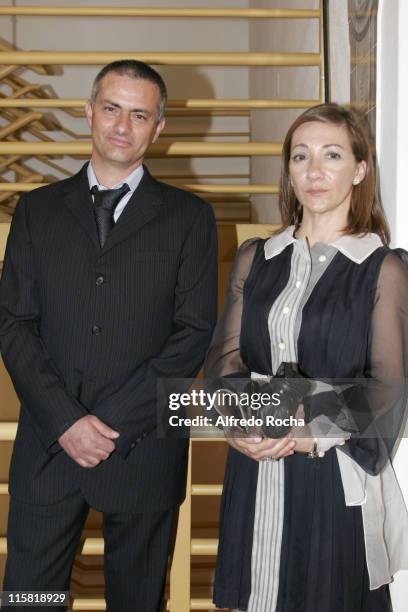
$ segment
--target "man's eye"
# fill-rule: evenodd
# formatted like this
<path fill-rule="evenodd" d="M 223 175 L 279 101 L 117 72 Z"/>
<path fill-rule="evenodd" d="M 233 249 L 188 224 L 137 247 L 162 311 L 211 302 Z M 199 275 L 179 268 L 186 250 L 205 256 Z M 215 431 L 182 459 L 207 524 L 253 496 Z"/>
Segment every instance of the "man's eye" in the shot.
<path fill-rule="evenodd" d="M 135 114 L 134 115 L 134 119 L 138 120 L 138 121 L 142 120 L 142 121 L 146 120 L 146 116 L 142 114 L 137 113 Z"/>
<path fill-rule="evenodd" d="M 115 107 L 107 105 L 104 107 L 104 111 L 105 110 L 109 112 L 113 112 L 115 109 Z"/>

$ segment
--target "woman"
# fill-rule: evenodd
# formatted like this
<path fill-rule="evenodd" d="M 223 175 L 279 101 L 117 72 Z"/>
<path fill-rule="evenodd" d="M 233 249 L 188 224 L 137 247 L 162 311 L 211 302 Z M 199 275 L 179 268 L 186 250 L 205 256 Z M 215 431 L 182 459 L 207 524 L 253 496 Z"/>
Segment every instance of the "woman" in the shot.
<path fill-rule="evenodd" d="M 376 198 L 375 173 L 368 140 L 355 114 L 338 105 L 330 104 L 310 108 L 293 123 L 284 142 L 280 202 L 283 225 L 281 231 L 266 240 L 255 239 L 241 245 L 232 271 L 226 305 L 207 356 L 206 377 L 249 376 L 263 379 L 275 374 L 281 362 L 297 362 L 300 372 L 309 379 L 330 379 L 333 385 L 304 399 L 305 427 L 298 427 L 281 439 L 230 437 L 221 511 L 219 549 L 213 599 L 218 606 L 254 612 L 388 612 L 390 608 L 387 584 L 396 570 L 408 566 L 408 515 L 389 458 L 403 417 L 408 338 L 408 272 L 397 256 L 388 248 L 389 234 L 384 214 Z M 335 379 L 354 381 L 340 392 Z M 376 389 L 358 384 L 360 378 L 377 384 Z"/>

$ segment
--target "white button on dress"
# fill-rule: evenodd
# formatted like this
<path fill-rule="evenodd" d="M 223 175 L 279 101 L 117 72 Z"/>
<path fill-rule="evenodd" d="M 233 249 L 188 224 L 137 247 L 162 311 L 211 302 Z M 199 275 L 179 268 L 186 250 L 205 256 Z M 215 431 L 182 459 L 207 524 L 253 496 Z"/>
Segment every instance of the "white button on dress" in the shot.
<path fill-rule="evenodd" d="M 324 263 L 326 260 L 327 259 L 325 255 L 322 255 L 318 257 L 319 262 Z"/>
<path fill-rule="evenodd" d="M 283 313 L 283 314 L 287 315 L 290 311 L 289 307 L 287 306 L 285 306 L 282 311 Z"/>
<path fill-rule="evenodd" d="M 287 347 L 286 346 L 284 342 L 280 342 L 278 345 L 279 349 L 283 350 Z"/>

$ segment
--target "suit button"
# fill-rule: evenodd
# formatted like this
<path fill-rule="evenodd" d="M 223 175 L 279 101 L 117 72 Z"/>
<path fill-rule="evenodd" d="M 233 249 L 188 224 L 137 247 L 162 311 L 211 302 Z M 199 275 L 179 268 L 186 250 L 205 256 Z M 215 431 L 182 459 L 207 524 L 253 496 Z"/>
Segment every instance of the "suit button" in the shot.
<path fill-rule="evenodd" d="M 134 448 L 136 445 L 135 441 L 134 443 L 133 441 L 130 445 L 131 448 Z"/>
<path fill-rule="evenodd" d="M 100 326 L 96 325 L 95 324 L 92 328 L 92 331 L 93 335 L 99 335 L 101 332 L 102 331 Z"/>
<path fill-rule="evenodd" d="M 101 275 L 96 278 L 96 285 L 98 286 L 102 285 L 105 281 L 104 277 Z"/>

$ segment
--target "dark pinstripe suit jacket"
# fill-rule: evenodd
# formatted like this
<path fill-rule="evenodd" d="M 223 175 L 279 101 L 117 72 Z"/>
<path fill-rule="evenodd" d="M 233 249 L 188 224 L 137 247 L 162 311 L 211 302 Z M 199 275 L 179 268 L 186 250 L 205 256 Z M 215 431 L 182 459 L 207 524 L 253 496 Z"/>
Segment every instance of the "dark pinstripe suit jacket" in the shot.
<path fill-rule="evenodd" d="M 211 207 L 197 197 L 154 180 L 147 171 L 103 247 L 99 246 L 85 166 L 76 176 L 22 196 L 15 213 L 8 242 L 0 291 L 0 339 L 3 358 L 21 402 L 21 410 L 10 475 L 10 493 L 21 500 L 46 504 L 59 500 L 71 489 L 79 486 L 91 506 L 107 511 L 141 511 L 167 508 L 179 502 L 184 494 L 187 440 L 159 438 L 156 433 L 156 381 L 158 377 L 192 377 L 198 371 L 209 343 L 216 315 L 216 230 Z M 94 414 L 121 433 L 111 457 L 92 469 L 80 468 L 55 441 L 77 419 L 89 413 Z"/>

